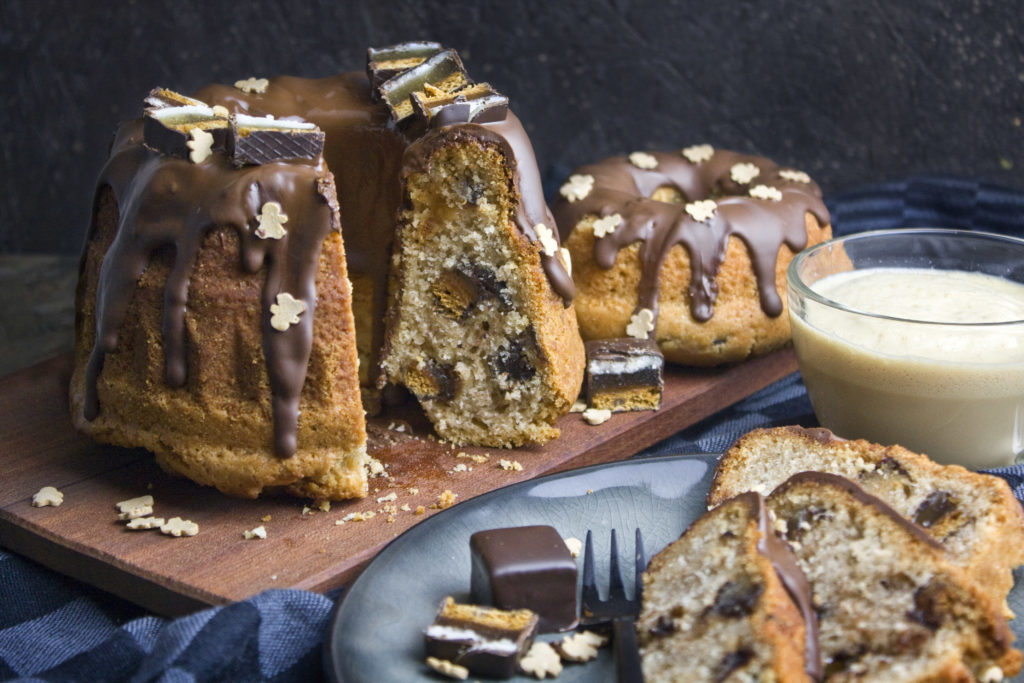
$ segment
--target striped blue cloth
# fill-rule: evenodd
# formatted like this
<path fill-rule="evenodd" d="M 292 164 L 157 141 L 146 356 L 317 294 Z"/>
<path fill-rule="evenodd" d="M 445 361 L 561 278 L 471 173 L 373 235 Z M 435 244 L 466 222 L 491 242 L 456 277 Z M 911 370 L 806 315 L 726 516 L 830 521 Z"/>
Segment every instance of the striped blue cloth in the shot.
<path fill-rule="evenodd" d="M 156 617 L 118 599 L 50 571 L 15 554 L 0 550 L 0 680 L 45 681 L 164 681 L 169 683 L 200 681 L 321 681 L 321 645 L 333 603 L 333 598 L 298 590 L 271 590 L 241 602 L 173 620 Z M 919 177 L 877 184 L 826 198 L 837 234 L 910 226 L 953 227 L 1024 236 L 1024 193 L 962 178 Z M 645 451 L 643 455 L 689 452 L 721 452 L 739 435 L 755 427 L 789 424 L 816 425 L 812 410 L 799 375 L 794 374 Z M 1017 466 L 993 471 L 1008 480 L 1018 498 L 1024 500 L 1024 467 Z M 545 185 L 556 188 L 568 172 L 555 168 Z"/>

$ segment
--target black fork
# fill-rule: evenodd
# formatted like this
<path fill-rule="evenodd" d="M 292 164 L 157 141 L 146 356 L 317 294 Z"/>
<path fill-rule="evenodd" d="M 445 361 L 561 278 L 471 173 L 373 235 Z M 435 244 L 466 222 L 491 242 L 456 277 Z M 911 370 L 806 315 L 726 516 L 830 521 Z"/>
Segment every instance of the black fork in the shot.
<path fill-rule="evenodd" d="M 608 596 L 602 601 L 596 583 L 592 531 L 587 531 L 581 597 L 581 624 L 585 626 L 611 625 L 617 681 L 639 683 L 643 680 L 639 652 L 634 623 L 641 606 L 642 584 L 642 575 L 646 565 L 641 532 L 638 527 L 635 532 L 634 575 L 634 589 L 632 598 L 627 597 L 620 567 L 616 530 L 611 530 L 611 541 Z"/>

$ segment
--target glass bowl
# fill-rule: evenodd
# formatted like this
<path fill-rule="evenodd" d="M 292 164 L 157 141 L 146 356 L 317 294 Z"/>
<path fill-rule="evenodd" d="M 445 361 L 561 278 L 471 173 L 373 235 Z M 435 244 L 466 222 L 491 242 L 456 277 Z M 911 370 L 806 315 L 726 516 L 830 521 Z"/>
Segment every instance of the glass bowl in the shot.
<path fill-rule="evenodd" d="M 976 469 L 1011 465 L 1024 454 L 1024 240 L 994 234 L 942 229 L 918 228 L 859 233 L 821 243 L 798 254 L 789 265 L 787 291 L 793 342 L 804 381 L 819 423 L 845 439 L 861 438 L 887 445 L 898 444 L 942 462 Z"/>

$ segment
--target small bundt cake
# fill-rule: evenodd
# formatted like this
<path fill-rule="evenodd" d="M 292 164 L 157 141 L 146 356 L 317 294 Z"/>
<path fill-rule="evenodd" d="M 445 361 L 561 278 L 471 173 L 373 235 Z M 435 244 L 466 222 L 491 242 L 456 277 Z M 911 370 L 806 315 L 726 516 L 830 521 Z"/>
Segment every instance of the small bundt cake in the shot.
<path fill-rule="evenodd" d="M 435 120 L 433 129 L 409 146 L 403 164 L 404 205 L 394 253 L 395 278 L 382 364 L 386 380 L 406 386 L 416 395 L 440 436 L 454 443 L 502 447 L 544 442 L 558 435 L 554 420 L 569 411 L 581 388 L 585 354 L 571 303 L 572 285 L 557 239 L 553 220 L 543 198 L 540 178 L 529 141 L 518 119 L 508 111 L 495 121 L 455 124 Z"/>
<path fill-rule="evenodd" d="M 794 426 L 755 430 L 739 438 L 719 461 L 706 501 L 712 507 L 744 491 L 769 492 L 792 475 L 804 471 L 826 472 L 848 478 L 885 502 L 904 517 L 922 526 L 930 536 L 943 545 L 951 562 L 964 569 L 1001 606 L 1013 584 L 1012 569 L 1024 563 L 1024 511 L 1002 478 L 969 471 L 959 466 L 943 466 L 899 446 L 885 447 L 862 440 L 850 441 L 840 439 L 824 428 L 808 429 Z"/>
<path fill-rule="evenodd" d="M 744 493 L 698 518 L 680 538 L 653 557 L 644 575 L 642 609 L 636 623 L 645 680 L 649 683 L 686 681 L 690 683 L 733 681 L 789 682 L 820 680 L 821 665 L 816 641 L 817 631 L 809 586 L 789 548 L 776 536 L 771 518 L 759 493 Z"/>
<path fill-rule="evenodd" d="M 805 472 L 793 476 L 772 492 L 766 501 L 811 586 L 818 621 L 819 641 L 826 681 L 875 681 L 887 683 L 950 681 L 999 681 L 1016 674 L 1021 668 L 1021 653 L 1011 647 L 1013 636 L 999 610 L 999 606 L 961 570 L 948 562 L 940 545 L 918 527 L 847 479 L 827 473 Z"/>
<path fill-rule="evenodd" d="M 570 408 L 583 374 L 583 353 L 571 304 L 572 286 L 543 197 L 531 145 L 503 95 L 468 78 L 456 53 L 433 42 L 369 50 L 367 71 L 315 79 L 281 77 L 207 86 L 190 98 L 162 88 L 149 93 L 143 118 L 122 125 L 97 185 L 92 223 L 84 251 L 77 300 L 76 362 L 70 390 L 73 421 L 82 431 L 108 443 L 149 448 L 165 468 L 228 493 L 251 497 L 268 488 L 326 500 L 362 496 L 367 492 L 365 408 L 379 409 L 379 362 L 387 318 L 392 321 L 390 377 L 411 385 L 440 433 L 463 442 L 501 445 L 543 441 L 558 434 L 551 422 Z M 403 250 L 395 255 L 397 272 L 390 274 L 396 219 L 405 199 Z M 391 280 L 396 311 L 387 313 Z"/>
<path fill-rule="evenodd" d="M 819 189 L 804 172 L 781 168 L 767 159 L 698 145 L 675 152 L 637 152 L 578 168 L 562 187 L 554 211 L 564 241 L 570 253 L 577 292 L 575 303 L 583 339 L 652 336 L 669 362 L 705 366 L 738 361 L 782 347 L 790 339 L 785 297 L 786 268 L 794 253 L 831 236 L 830 220 Z"/>

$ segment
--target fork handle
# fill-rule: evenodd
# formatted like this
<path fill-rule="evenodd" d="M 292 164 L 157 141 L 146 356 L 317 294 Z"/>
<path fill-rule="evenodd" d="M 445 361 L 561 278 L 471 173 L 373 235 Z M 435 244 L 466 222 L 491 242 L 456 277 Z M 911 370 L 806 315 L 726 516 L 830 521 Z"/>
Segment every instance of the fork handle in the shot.
<path fill-rule="evenodd" d="M 625 617 L 612 620 L 614 654 L 617 682 L 622 683 L 643 683 L 643 676 L 639 651 L 634 622 L 633 618 Z"/>

